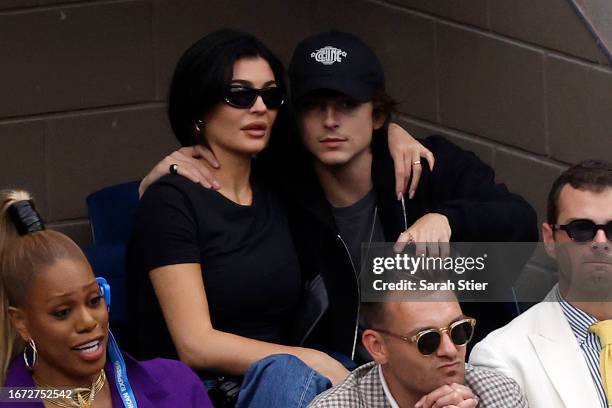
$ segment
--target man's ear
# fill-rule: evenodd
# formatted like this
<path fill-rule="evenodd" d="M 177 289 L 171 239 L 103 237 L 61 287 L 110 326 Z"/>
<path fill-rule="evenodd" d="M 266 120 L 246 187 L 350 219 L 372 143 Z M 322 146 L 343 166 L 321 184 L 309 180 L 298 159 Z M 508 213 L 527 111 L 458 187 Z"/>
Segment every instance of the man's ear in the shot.
<path fill-rule="evenodd" d="M 383 339 L 382 335 L 378 332 L 370 329 L 365 329 L 362 335 L 362 342 L 364 346 L 369 353 L 376 362 L 380 364 L 385 364 L 388 360 L 386 346 Z"/>
<path fill-rule="evenodd" d="M 387 118 L 385 117 L 387 116 L 381 113 L 373 112 L 373 130 L 377 130 L 381 128 L 385 123 Z"/>
<path fill-rule="evenodd" d="M 551 258 L 556 259 L 556 255 L 554 235 L 555 231 L 554 231 L 552 226 L 545 221 L 542 225 L 542 238 L 544 243 L 544 247 L 547 253 Z"/>
<path fill-rule="evenodd" d="M 9 307 L 8 310 L 9 318 L 13 326 L 17 331 L 23 340 L 27 342 L 32 338 L 28 329 L 27 320 L 23 310 L 13 307 Z"/>

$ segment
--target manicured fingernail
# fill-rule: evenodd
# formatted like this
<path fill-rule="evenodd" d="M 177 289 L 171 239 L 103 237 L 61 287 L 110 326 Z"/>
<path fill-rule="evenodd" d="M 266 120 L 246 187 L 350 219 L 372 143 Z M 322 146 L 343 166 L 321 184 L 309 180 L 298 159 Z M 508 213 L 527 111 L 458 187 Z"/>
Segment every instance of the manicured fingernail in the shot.
<path fill-rule="evenodd" d="M 413 199 L 414 195 L 415 195 L 415 191 L 414 190 L 410 190 L 409 193 L 409 199 Z"/>
<path fill-rule="evenodd" d="M 220 166 L 219 162 L 215 161 L 213 165 L 214 165 L 215 168 L 219 168 Z"/>
<path fill-rule="evenodd" d="M 403 197 L 403 193 L 401 192 L 397 192 L 397 200 L 400 201 L 401 201 L 402 197 Z"/>
<path fill-rule="evenodd" d="M 215 189 L 219 189 L 220 188 L 220 184 L 215 180 L 214 182 L 213 180 L 213 186 Z"/>

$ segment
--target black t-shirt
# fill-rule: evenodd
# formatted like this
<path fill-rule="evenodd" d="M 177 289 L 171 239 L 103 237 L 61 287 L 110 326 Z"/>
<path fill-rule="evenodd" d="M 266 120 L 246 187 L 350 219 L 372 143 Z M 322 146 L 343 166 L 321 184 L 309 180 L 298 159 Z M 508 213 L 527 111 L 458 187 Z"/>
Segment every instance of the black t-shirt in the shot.
<path fill-rule="evenodd" d="M 135 216 L 133 236 L 128 249 L 128 289 L 132 353 L 140 358 L 165 357 L 176 358 L 176 352 L 170 336 L 149 278 L 149 271 L 158 267 L 184 263 L 200 263 L 212 324 L 215 329 L 267 342 L 286 343 L 288 329 L 299 299 L 301 288 L 301 277 L 297 258 L 284 211 L 277 198 L 271 191 L 253 183 L 253 203 L 249 206 L 239 205 L 215 191 L 206 189 L 180 176 L 166 176 L 150 187 L 143 196 Z"/>
<path fill-rule="evenodd" d="M 342 238 L 346 244 L 350 253 L 354 267 L 361 275 L 361 268 L 362 246 L 366 247 L 373 242 L 386 242 L 385 236 L 377 209 L 376 194 L 374 190 L 370 190 L 364 197 L 351 205 L 346 207 L 332 207 L 333 216 Z M 372 361 L 372 358 L 367 351 L 360 340 L 363 329 L 360 324 L 358 334 L 359 332 L 355 350 L 355 361 L 359 363 L 364 363 Z"/>

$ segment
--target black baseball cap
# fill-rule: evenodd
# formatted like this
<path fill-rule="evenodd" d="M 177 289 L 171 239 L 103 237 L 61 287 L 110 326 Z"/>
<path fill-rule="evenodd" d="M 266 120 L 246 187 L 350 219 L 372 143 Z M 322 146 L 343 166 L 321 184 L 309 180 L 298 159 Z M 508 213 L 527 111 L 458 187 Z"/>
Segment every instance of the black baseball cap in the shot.
<path fill-rule="evenodd" d="M 297 101 L 305 95 L 314 91 L 327 89 L 337 91 L 349 96 L 361 102 L 366 102 L 371 100 L 375 91 L 384 87 L 384 74 L 380 62 L 375 54 L 363 41 L 353 34 L 333 30 L 309 37 L 299 43 L 294 51 L 289 67 L 289 74 L 293 101 Z"/>

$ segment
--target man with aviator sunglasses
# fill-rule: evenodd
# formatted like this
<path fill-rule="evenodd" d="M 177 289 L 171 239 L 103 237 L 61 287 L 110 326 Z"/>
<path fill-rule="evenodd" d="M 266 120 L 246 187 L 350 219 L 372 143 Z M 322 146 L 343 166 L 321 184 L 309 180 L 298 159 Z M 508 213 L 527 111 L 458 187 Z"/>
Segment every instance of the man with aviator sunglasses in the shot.
<path fill-rule="evenodd" d="M 558 262 L 559 282 L 542 301 L 504 327 L 493 332 L 474 347 L 470 359 L 473 364 L 496 369 L 513 378 L 520 384 L 532 408 L 612 407 L 612 305 L 612 162 L 600 160 L 583 161 L 568 169 L 554 183 L 548 197 L 548 218 L 542 229 L 546 252 Z"/>
<path fill-rule="evenodd" d="M 516 382 L 496 372 L 481 369 L 465 364 L 466 346 L 473 336 L 476 320 L 463 315 L 460 306 L 452 292 L 445 291 L 432 294 L 433 298 L 402 302 L 362 303 L 362 319 L 365 329 L 362 336 L 364 346 L 375 360 L 358 368 L 341 384 L 322 394 L 311 403 L 311 408 L 357 407 L 380 408 L 414 407 L 419 408 L 442 407 L 465 408 L 482 407 L 527 407 L 526 403 Z"/>

